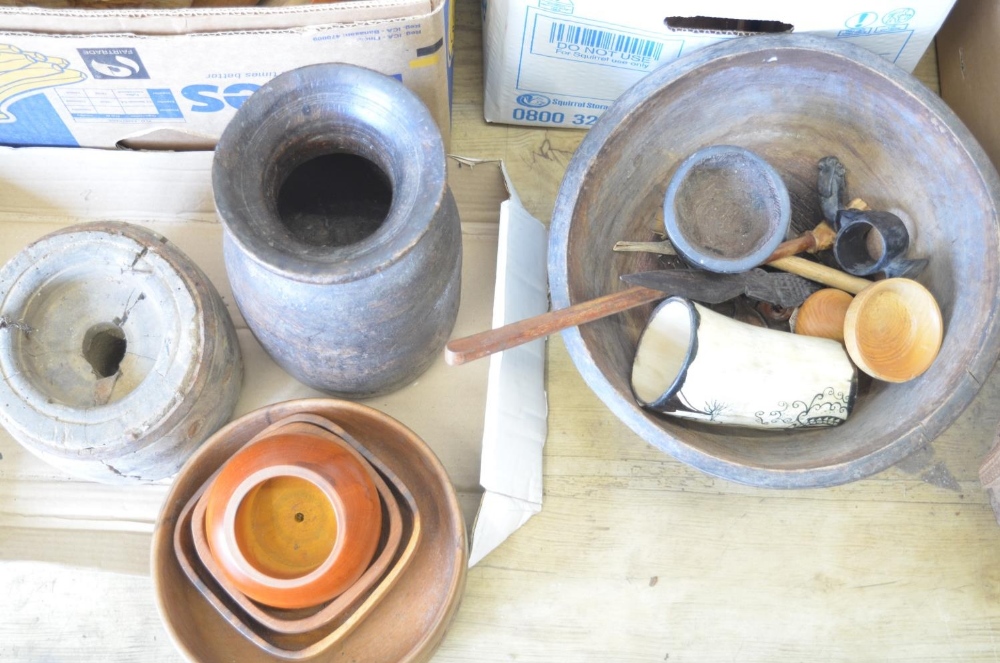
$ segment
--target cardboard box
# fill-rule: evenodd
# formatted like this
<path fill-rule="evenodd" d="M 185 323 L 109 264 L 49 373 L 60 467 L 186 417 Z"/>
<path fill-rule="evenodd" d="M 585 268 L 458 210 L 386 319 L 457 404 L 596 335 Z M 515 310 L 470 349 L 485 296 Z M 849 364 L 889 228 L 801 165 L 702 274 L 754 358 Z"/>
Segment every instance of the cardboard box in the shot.
<path fill-rule="evenodd" d="M 946 17 L 955 0 L 914 0 L 902 5 L 896 0 L 870 0 L 840 3 L 789 2 L 780 0 L 758 0 L 750 4 L 728 0 L 619 0 L 485 0 L 484 5 L 485 113 L 486 121 L 537 126 L 584 128 L 591 126 L 623 91 L 653 70 L 691 52 L 724 39 L 763 33 L 805 32 L 846 40 L 877 53 L 908 71 L 912 71 Z"/>
<path fill-rule="evenodd" d="M 1000 77 L 996 74 L 1000 61 L 1000 6 L 992 0 L 959 0 L 938 36 L 937 51 L 941 92 L 943 97 L 980 143 L 994 164 L 1000 164 L 1000 114 L 996 111 L 1000 100 Z"/>
<path fill-rule="evenodd" d="M 453 7 L 450 0 L 373 0 L 366 2 L 339 3 L 281 8 L 95 11 L 0 7 L 0 144 L 44 146 L 143 147 L 162 145 L 211 148 L 241 103 L 257 88 L 278 74 L 304 65 L 327 62 L 345 62 L 364 66 L 397 78 L 424 100 L 441 129 L 447 145 L 450 127 L 450 95 Z"/>

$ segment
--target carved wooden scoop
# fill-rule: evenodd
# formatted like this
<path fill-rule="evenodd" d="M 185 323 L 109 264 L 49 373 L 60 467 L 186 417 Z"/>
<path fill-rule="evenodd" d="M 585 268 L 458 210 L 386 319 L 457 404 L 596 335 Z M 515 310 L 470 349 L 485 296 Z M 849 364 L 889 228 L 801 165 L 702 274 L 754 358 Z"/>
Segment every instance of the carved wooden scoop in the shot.
<path fill-rule="evenodd" d="M 450 341 L 445 347 L 445 361 L 450 365 L 459 365 L 541 338 L 570 327 L 593 321 L 664 298 L 669 295 L 660 290 L 639 286 L 635 286 L 618 292 L 520 321 L 494 329 Z M 871 283 L 867 280 L 845 274 L 837 270 L 791 256 L 803 251 L 814 252 L 829 248 L 836 234 L 826 223 L 820 223 L 817 227 L 797 238 L 782 243 L 765 262 L 781 269 L 830 286 L 848 290 L 854 294 Z"/>

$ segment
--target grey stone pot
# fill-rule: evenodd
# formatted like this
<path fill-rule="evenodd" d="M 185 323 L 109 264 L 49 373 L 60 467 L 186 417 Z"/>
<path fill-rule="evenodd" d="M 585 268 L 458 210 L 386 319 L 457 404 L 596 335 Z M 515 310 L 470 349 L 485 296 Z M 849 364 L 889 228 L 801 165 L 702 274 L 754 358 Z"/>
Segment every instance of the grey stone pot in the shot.
<path fill-rule="evenodd" d="M 99 222 L 72 226 L 43 237 L 18 253 L 0 271 L 0 421 L 19 443 L 47 462 L 81 477 L 108 483 L 152 481 L 173 475 L 198 445 L 229 420 L 242 384 L 242 360 L 235 330 L 222 299 L 203 272 L 164 237 L 134 224 Z"/>
<path fill-rule="evenodd" d="M 454 325 L 459 303 L 461 264 L 461 229 L 455 202 L 446 183 L 445 155 L 440 133 L 427 109 L 414 94 L 392 78 L 351 65 L 327 64 L 300 68 L 273 79 L 246 100 L 220 139 L 212 168 L 216 209 L 224 226 L 224 259 L 237 304 L 258 341 L 278 364 L 304 384 L 343 397 L 360 398 L 395 390 L 414 380 L 440 353 Z"/>

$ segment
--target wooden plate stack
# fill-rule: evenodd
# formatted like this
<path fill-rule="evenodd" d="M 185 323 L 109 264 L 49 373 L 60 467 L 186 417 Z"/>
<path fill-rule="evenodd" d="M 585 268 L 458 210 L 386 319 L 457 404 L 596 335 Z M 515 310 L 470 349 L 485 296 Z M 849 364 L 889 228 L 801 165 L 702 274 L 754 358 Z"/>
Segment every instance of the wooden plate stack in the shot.
<path fill-rule="evenodd" d="M 435 456 L 417 436 L 390 417 L 362 405 L 327 399 L 311 399 L 274 405 L 241 418 L 212 437 L 181 472 L 167 500 L 154 537 L 152 568 L 160 612 L 178 647 L 193 660 L 333 660 L 426 660 L 437 646 L 460 600 L 467 562 L 464 525 L 451 484 Z M 326 441 L 345 447 L 371 477 L 380 517 L 364 519 L 377 528 L 373 553 L 366 549 L 361 567 L 345 589 L 317 603 L 298 594 L 291 603 L 269 599 L 246 588 L 234 575 L 218 531 L 231 531 L 241 550 L 249 550 L 245 532 L 241 540 L 239 517 L 252 492 L 227 490 L 230 475 L 254 452 L 295 436 L 312 436 L 314 445 Z M 339 517 L 331 531 L 344 538 L 352 525 L 344 515 L 344 504 L 335 496 L 331 499 Z M 296 584 L 293 574 L 274 573 L 269 582 L 279 589 Z M 232 508 L 218 508 L 211 503 L 218 494 L 236 495 Z M 344 565 L 343 546 L 337 545 L 329 557 Z M 294 510 L 310 512 L 298 496 L 293 496 Z M 330 482 L 345 494 L 345 479 Z M 231 515 L 219 528 L 217 512 Z M 304 462 L 301 467 L 317 469 L 321 466 Z M 318 576 L 321 569 L 304 575 Z M 295 464 L 290 453 L 285 462 Z"/>

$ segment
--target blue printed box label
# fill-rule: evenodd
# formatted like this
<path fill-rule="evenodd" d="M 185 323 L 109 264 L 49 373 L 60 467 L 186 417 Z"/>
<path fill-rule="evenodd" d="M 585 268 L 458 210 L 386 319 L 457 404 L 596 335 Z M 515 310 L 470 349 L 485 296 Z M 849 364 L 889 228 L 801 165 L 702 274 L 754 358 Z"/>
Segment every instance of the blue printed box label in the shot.
<path fill-rule="evenodd" d="M 526 13 L 526 28 L 515 88 L 520 91 L 573 97 L 602 103 L 612 101 L 622 92 L 651 71 L 680 57 L 688 39 L 638 30 L 615 24 L 546 13 L 529 6 Z M 566 76 L 569 71 L 565 62 L 572 62 L 572 75 Z"/>
<path fill-rule="evenodd" d="M 845 28 L 836 33 L 837 38 L 847 40 L 869 50 L 894 63 L 899 60 L 914 33 L 909 24 L 916 17 L 916 11 L 911 8 L 897 8 L 882 15 L 874 11 L 867 11 L 850 16 L 844 23 Z"/>
<path fill-rule="evenodd" d="M 68 112 L 75 121 L 122 121 L 145 120 L 168 120 L 183 121 L 183 115 L 170 89 L 147 89 L 143 88 L 115 89 L 69 87 L 57 89 L 57 94 Z"/>
<path fill-rule="evenodd" d="M 666 61 L 679 57 L 683 39 L 665 39 L 660 36 L 619 29 L 606 24 L 571 21 L 538 13 L 534 18 L 530 52 L 534 55 L 640 71 L 649 71 Z"/>
<path fill-rule="evenodd" d="M 81 48 L 77 50 L 86 65 L 95 79 L 149 79 L 150 77 L 140 57 L 135 48 Z"/>

